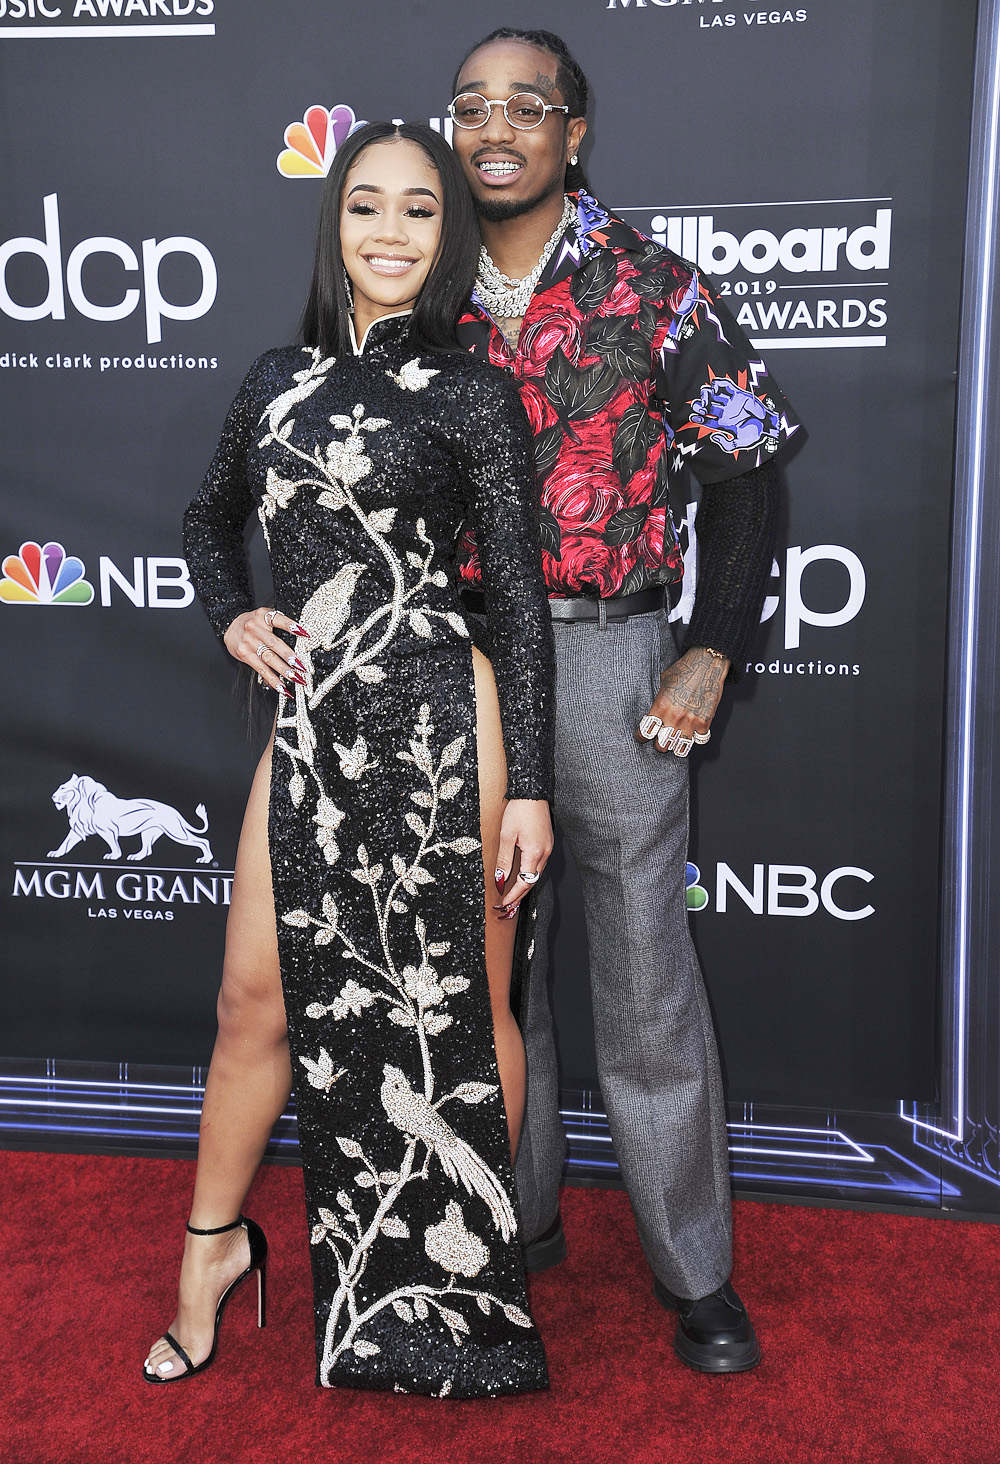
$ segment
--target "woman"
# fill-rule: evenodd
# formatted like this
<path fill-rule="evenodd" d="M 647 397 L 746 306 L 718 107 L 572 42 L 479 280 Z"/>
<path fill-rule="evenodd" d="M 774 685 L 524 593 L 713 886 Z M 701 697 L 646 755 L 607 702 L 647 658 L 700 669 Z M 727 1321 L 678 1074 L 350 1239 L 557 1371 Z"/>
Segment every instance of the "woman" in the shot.
<path fill-rule="evenodd" d="M 467 190 L 450 148 L 425 126 L 370 124 L 341 147 L 324 189 L 313 278 L 304 318 L 305 347 L 269 351 L 254 364 L 232 408 L 206 481 L 185 515 L 186 551 L 202 601 L 228 649 L 280 694 L 275 729 L 252 786 L 237 859 L 219 1011 L 220 1029 L 206 1087 L 197 1176 L 175 1320 L 147 1357 L 143 1374 L 154 1383 L 190 1377 L 213 1359 L 220 1310 L 238 1281 L 263 1271 L 267 1242 L 239 1210 L 295 1076 L 314 1277 L 319 1382 L 457 1396 L 496 1395 L 547 1386 L 544 1353 L 527 1311 L 510 1169 L 524 1102 L 524 1049 L 508 1004 L 516 911 L 550 854 L 552 640 L 540 564 L 530 439 L 514 380 L 456 350 L 453 326 L 473 284 L 478 235 Z M 452 580 L 451 550 L 466 515 L 480 536 L 496 670 L 471 644 Z M 256 510 L 269 548 L 277 609 L 252 609 L 243 548 L 243 526 Z"/>

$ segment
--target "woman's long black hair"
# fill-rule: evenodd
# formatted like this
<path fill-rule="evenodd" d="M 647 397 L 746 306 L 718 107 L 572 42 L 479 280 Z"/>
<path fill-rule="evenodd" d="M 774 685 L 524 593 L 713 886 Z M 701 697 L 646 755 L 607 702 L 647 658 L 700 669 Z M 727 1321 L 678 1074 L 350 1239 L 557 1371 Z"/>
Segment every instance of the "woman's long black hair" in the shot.
<path fill-rule="evenodd" d="M 370 122 L 349 135 L 339 147 L 324 186 L 319 216 L 314 269 L 302 320 L 302 338 L 306 345 L 319 347 L 323 355 L 351 355 L 353 348 L 350 330 L 350 304 L 345 284 L 340 235 L 340 212 L 345 181 L 350 168 L 367 147 L 403 138 L 420 146 L 440 178 L 442 190 L 441 236 L 437 254 L 415 305 L 409 328 L 422 348 L 442 351 L 458 349 L 456 327 L 459 315 L 470 299 L 476 273 L 480 236 L 471 195 L 455 153 L 438 133 L 424 124 Z"/>

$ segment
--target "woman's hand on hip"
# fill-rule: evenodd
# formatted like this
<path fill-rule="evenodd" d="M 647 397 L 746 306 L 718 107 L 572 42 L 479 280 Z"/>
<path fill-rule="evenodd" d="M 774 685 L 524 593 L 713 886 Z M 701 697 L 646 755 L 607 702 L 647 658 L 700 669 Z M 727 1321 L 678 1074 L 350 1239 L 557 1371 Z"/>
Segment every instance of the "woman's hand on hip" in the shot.
<path fill-rule="evenodd" d="M 282 678 L 289 677 L 304 686 L 306 667 L 293 650 L 274 631 L 280 630 L 307 637 L 309 633 L 305 628 L 270 607 L 259 607 L 235 617 L 224 634 L 224 643 L 231 656 L 253 669 L 262 681 L 272 689 L 290 695 Z"/>
<path fill-rule="evenodd" d="M 506 804 L 503 815 L 495 869 L 495 881 L 502 897 L 501 904 L 494 906 L 500 919 L 509 919 L 515 915 L 520 902 L 538 881 L 548 861 L 554 843 L 549 805 L 545 800 L 512 799 Z M 510 877 L 518 852 L 520 861 L 517 877 L 511 884 Z"/>

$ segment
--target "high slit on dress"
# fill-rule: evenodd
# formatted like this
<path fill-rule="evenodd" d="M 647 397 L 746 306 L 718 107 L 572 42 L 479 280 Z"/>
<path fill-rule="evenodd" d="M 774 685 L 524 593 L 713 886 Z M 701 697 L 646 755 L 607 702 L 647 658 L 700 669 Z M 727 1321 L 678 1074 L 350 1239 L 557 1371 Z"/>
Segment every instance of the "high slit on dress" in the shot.
<path fill-rule="evenodd" d="M 540 558 L 529 431 L 514 381 L 464 355 L 420 354 L 404 316 L 376 321 L 357 355 L 341 361 L 295 347 L 268 353 L 253 366 L 234 404 L 206 482 L 185 516 L 185 542 L 195 584 L 219 633 L 251 605 L 242 538 L 247 517 L 258 512 L 268 542 L 277 608 L 310 630 L 295 642 L 306 680 L 278 710 L 272 765 L 268 832 L 282 983 L 295 1085 L 313 1268 L 318 1382 L 458 1397 L 490 1396 L 545 1387 L 544 1351 L 528 1310 L 486 970 L 474 675 L 469 637 L 450 562 L 465 517 L 478 529 L 511 798 L 552 796 L 552 647 Z"/>

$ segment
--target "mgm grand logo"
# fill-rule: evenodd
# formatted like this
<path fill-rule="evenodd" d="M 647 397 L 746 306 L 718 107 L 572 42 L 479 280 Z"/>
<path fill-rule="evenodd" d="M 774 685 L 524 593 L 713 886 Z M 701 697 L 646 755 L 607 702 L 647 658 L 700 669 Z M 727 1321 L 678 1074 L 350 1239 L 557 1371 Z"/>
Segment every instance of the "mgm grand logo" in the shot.
<path fill-rule="evenodd" d="M 52 803 L 65 812 L 69 829 L 58 847 L 49 851 L 45 861 L 15 863 L 12 896 L 87 901 L 90 918 L 173 920 L 175 908 L 191 905 L 230 905 L 233 871 L 194 873 L 185 869 L 160 866 L 141 871 L 124 868 L 120 860 L 132 864 L 149 859 L 161 838 L 196 854 L 195 865 L 218 867 L 208 837 L 208 816 L 204 803 L 194 811 L 198 824 L 189 821 L 173 806 L 153 799 L 121 799 L 92 777 L 74 774 L 53 792 Z M 66 857 L 96 839 L 106 847 L 102 860 L 111 866 L 107 870 L 93 863 L 69 862 Z M 139 847 L 123 855 L 122 842 L 138 839 Z"/>

